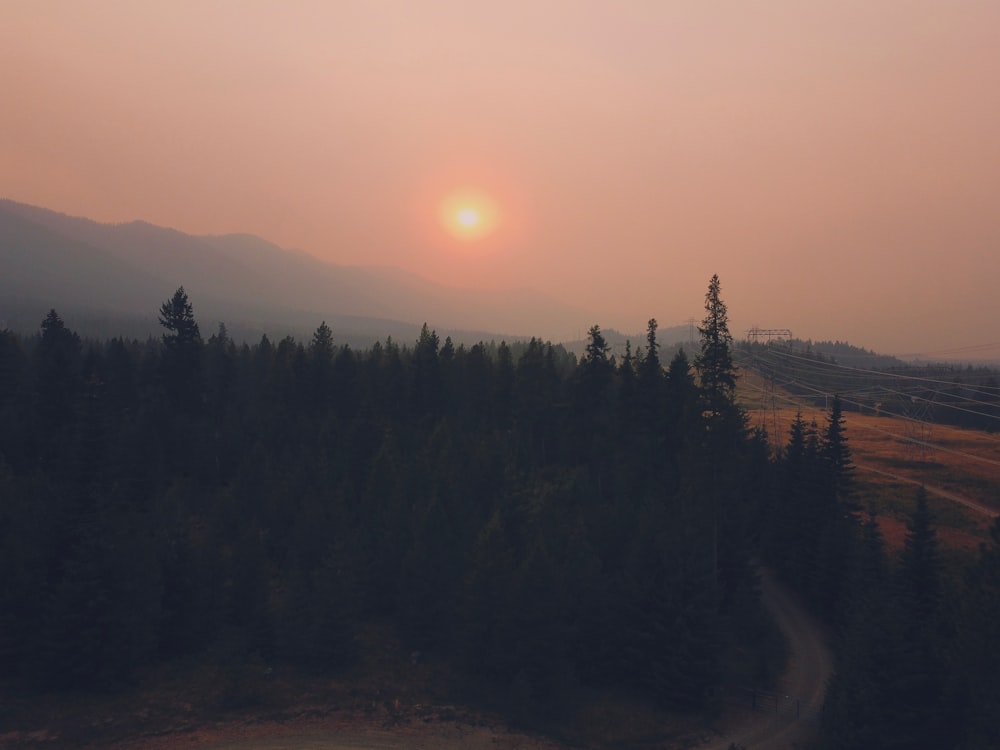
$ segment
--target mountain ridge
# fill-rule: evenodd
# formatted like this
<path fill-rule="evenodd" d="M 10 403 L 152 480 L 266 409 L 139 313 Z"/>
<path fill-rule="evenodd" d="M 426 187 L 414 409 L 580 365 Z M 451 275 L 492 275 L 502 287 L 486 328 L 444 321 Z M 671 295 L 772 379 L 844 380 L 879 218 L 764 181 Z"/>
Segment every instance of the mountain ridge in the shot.
<path fill-rule="evenodd" d="M 314 328 L 324 319 L 343 337 L 366 341 L 415 330 L 425 322 L 442 332 L 452 332 L 464 341 L 480 338 L 570 338 L 560 333 L 589 328 L 589 316 L 526 288 L 489 291 L 442 286 L 397 267 L 341 265 L 323 261 L 300 250 L 288 250 L 253 234 L 193 235 L 142 220 L 106 224 L 0 198 L 0 255 L 5 267 L 0 293 L 23 308 L 60 307 L 77 310 L 116 312 L 143 319 L 152 317 L 161 301 L 183 284 L 200 316 L 272 331 L 285 325 L 300 333 L 308 318 Z M 376 329 L 384 329 L 382 335 L 371 337 Z"/>

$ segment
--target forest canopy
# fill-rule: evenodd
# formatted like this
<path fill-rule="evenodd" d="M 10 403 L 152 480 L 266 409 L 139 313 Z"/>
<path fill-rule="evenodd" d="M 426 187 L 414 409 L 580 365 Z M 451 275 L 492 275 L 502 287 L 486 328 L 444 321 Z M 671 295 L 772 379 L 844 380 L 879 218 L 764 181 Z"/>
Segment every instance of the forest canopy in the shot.
<path fill-rule="evenodd" d="M 551 705 L 572 685 L 598 686 L 640 692 L 668 709 L 711 711 L 729 687 L 768 679 L 766 660 L 746 656 L 764 650 L 768 629 L 757 591 L 756 559 L 765 559 L 821 616 L 872 637 L 862 626 L 877 600 L 858 593 L 882 578 L 858 577 L 864 565 L 879 567 L 879 543 L 852 495 L 852 465 L 837 403 L 823 428 L 796 422 L 787 445 L 775 452 L 764 433 L 751 429 L 737 403 L 726 308 L 715 276 L 708 290 L 699 351 L 660 362 L 654 319 L 643 343 L 616 360 L 596 325 L 581 359 L 546 341 L 456 346 L 425 326 L 416 341 L 403 345 L 388 339 L 361 352 L 337 343 L 324 322 L 309 339 L 236 345 L 222 325 L 205 340 L 183 287 L 161 305 L 162 339 L 82 341 L 53 309 L 32 338 L 0 331 L 0 614 L 0 659 L 6 678 L 35 689 L 113 689 L 131 682 L 156 663 L 223 647 L 233 654 L 325 675 L 344 670 L 357 658 L 359 629 L 373 617 L 391 621 L 405 646 L 497 687 L 522 705 Z M 917 517 L 902 579 L 892 586 L 906 605 L 936 619 L 941 601 L 929 525 Z M 945 679 L 949 660 L 935 619 L 913 637 L 942 691 L 970 688 Z M 864 647 L 847 639 L 833 709 L 855 715 L 849 703 Z M 996 587 L 996 552 L 986 553 L 975 586 Z M 916 663 L 901 653 L 898 668 Z"/>

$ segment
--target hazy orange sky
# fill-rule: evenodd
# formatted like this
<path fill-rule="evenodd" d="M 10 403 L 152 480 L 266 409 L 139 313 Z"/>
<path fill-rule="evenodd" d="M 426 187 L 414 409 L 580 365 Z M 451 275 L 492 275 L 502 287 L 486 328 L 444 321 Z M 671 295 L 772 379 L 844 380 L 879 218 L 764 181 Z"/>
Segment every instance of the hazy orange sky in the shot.
<path fill-rule="evenodd" d="M 802 338 L 836 339 L 895 353 L 933 352 L 1000 341 L 1000 2 L 949 0 L 716 0 L 578 0 L 216 1 L 0 0 L 0 196 L 106 222 L 140 219 L 194 233 L 249 232 L 339 263 L 397 265 L 450 286 L 529 286 L 586 309 L 601 326 L 641 332 L 651 315 L 667 326 L 701 314 L 708 278 L 718 272 L 736 336 L 752 325 L 790 328 Z M 500 214 L 496 232 L 475 242 L 453 239 L 438 223 L 440 201 L 462 186 L 491 196 Z"/>

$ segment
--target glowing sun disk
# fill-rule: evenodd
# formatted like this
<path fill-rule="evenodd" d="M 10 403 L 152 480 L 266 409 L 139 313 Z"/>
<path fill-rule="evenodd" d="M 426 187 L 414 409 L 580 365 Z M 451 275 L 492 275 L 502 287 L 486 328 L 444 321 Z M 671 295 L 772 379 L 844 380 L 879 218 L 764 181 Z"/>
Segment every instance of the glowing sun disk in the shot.
<path fill-rule="evenodd" d="M 441 226 L 453 237 L 460 240 L 479 240 L 490 234 L 498 227 L 500 220 L 500 213 L 496 204 L 491 197 L 480 191 L 471 189 L 455 190 L 445 197 L 440 204 L 439 219 Z"/>
<path fill-rule="evenodd" d="M 479 222 L 479 214 L 475 209 L 467 208 L 459 211 L 456 217 L 457 221 L 462 225 L 467 227 L 471 227 L 475 225 Z"/>

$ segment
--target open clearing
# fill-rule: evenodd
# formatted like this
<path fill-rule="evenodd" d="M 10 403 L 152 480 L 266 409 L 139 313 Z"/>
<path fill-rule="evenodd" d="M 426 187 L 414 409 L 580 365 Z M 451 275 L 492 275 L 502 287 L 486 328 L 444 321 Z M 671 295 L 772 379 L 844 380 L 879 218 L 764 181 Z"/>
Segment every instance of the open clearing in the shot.
<path fill-rule="evenodd" d="M 917 487 L 925 486 L 943 544 L 954 547 L 973 548 L 988 538 L 987 530 L 1000 511 L 1000 435 L 890 416 L 844 411 L 846 433 L 857 470 L 857 498 L 862 507 L 872 506 L 878 513 L 880 525 L 891 547 L 900 547 L 905 531 L 905 522 L 912 508 Z M 743 372 L 740 389 L 741 401 L 749 416 L 751 426 L 765 428 L 772 443 L 782 446 L 787 442 L 791 423 L 799 412 L 807 424 L 814 421 L 821 432 L 825 428 L 828 411 L 811 405 L 778 389 L 774 392 L 754 373 Z"/>

